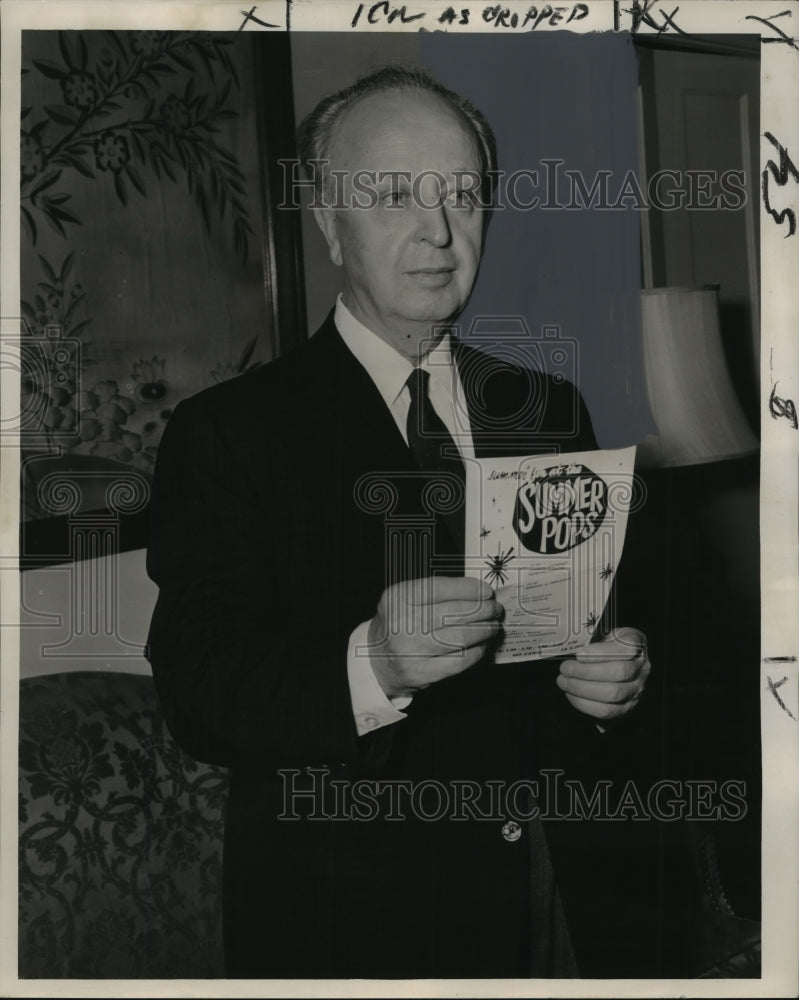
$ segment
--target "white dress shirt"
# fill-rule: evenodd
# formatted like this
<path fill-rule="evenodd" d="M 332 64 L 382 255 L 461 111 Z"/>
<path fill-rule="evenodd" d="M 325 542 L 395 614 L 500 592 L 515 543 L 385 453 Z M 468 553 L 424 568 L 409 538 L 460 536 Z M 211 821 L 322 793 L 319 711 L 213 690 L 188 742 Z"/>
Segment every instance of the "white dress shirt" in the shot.
<path fill-rule="evenodd" d="M 334 321 L 344 343 L 374 382 L 407 444 L 407 417 L 410 404 L 410 394 L 406 382 L 415 365 L 357 320 L 338 296 L 335 310 Z M 411 703 L 411 697 L 387 698 L 376 678 L 369 658 L 367 637 L 369 621 L 356 627 L 349 639 L 347 666 L 352 708 L 359 736 L 406 718 L 403 710 Z M 429 371 L 429 395 L 432 406 L 451 434 L 463 458 L 473 457 L 473 445 L 463 391 L 451 353 L 450 336 L 446 333 L 419 366 Z"/>

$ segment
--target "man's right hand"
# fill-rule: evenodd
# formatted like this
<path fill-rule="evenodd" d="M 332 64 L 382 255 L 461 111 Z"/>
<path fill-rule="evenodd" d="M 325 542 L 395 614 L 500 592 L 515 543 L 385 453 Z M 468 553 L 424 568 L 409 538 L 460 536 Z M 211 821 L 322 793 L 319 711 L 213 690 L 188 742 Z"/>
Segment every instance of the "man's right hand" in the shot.
<path fill-rule="evenodd" d="M 401 582 L 386 589 L 381 596 L 376 613 L 369 623 L 368 635 L 370 660 L 377 680 L 388 697 L 410 696 L 436 682 L 457 674 L 476 664 L 483 657 L 488 643 L 498 632 L 503 609 L 494 597 L 494 592 L 488 584 L 475 578 L 455 577 L 430 577 Z"/>

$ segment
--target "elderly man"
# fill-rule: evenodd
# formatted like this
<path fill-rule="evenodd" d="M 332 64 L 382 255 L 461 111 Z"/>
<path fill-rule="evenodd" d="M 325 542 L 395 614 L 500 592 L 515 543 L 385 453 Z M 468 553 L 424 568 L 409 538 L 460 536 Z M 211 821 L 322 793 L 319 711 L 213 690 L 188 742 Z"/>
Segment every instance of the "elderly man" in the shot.
<path fill-rule="evenodd" d="M 298 351 L 178 405 L 163 438 L 155 480 L 148 571 L 160 589 L 149 641 L 153 669 L 172 734 L 193 756 L 232 768 L 226 826 L 224 890 L 226 959 L 231 977 L 566 976 L 580 974 L 530 779 L 543 764 L 597 758 L 616 737 L 614 725 L 636 705 L 650 671 L 643 636 L 632 629 L 560 664 L 492 665 L 490 653 L 504 613 L 489 585 L 463 576 L 463 462 L 476 454 L 549 452 L 563 447 L 562 427 L 580 422 L 565 451 L 595 447 L 589 419 L 575 388 L 479 354 L 444 331 L 466 305 L 478 270 L 486 225 L 487 174 L 494 166 L 494 139 L 486 120 L 466 101 L 416 70 L 385 69 L 322 102 L 300 128 L 301 153 L 320 185 L 313 211 L 343 278 L 343 291 L 323 327 Z M 503 812 L 501 791 L 515 781 L 526 796 L 521 820 Z M 438 482 L 458 501 L 431 513 L 429 486 Z M 458 791 L 456 806 L 445 815 L 432 800 Z"/>

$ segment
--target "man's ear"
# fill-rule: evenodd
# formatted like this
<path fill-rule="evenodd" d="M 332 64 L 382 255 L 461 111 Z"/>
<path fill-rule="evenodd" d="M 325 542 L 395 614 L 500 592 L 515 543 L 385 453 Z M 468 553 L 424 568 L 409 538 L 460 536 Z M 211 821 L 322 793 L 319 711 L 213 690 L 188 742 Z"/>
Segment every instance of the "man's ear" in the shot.
<path fill-rule="evenodd" d="M 337 233 L 337 218 L 333 209 L 327 207 L 325 208 L 316 208 L 312 209 L 316 222 L 323 234 L 328 245 L 330 258 L 333 263 L 338 266 L 342 266 L 342 257 L 340 244 Z"/>

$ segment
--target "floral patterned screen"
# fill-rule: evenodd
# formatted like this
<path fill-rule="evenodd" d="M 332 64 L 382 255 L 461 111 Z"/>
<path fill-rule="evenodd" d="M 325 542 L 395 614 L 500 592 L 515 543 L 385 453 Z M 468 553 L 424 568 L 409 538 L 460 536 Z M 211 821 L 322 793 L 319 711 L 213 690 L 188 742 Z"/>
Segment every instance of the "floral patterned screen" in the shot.
<path fill-rule="evenodd" d="M 162 430 L 179 400 L 266 360 L 304 336 L 297 213 L 274 211 L 278 198 L 277 158 L 293 156 L 291 91 L 279 84 L 290 76 L 288 41 L 280 36 L 146 31 L 26 32 L 23 43 L 21 167 L 21 301 L 23 565 L 77 558 L 65 519 L 109 510 L 110 497 L 115 497 L 121 549 L 141 545 L 149 483 Z"/>

